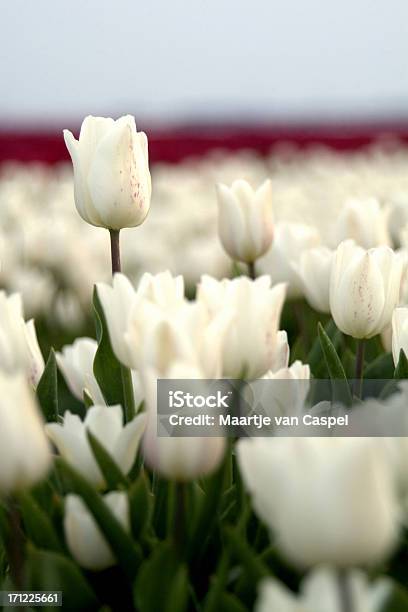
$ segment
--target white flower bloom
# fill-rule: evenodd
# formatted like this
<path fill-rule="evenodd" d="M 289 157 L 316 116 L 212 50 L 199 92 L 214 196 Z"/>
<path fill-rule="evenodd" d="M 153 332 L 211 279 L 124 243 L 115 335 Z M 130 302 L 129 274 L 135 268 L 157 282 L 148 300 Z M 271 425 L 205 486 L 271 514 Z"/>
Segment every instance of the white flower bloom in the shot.
<path fill-rule="evenodd" d="M 93 364 L 98 345 L 94 339 L 84 337 L 75 340 L 72 345 L 67 345 L 62 348 L 62 352 L 58 352 L 56 355 L 58 365 L 63 374 L 69 388 L 73 395 L 83 402 L 84 390 L 90 396 L 95 404 L 104 404 L 105 400 L 93 373 Z"/>
<path fill-rule="evenodd" d="M 144 220 L 149 210 L 151 193 L 151 181 L 148 162 L 148 145 L 146 135 L 142 132 L 137 133 L 134 117 L 127 115 L 115 120 L 108 118 L 87 116 L 83 121 L 78 142 L 69 130 L 64 130 L 64 138 L 73 163 L 75 184 L 75 202 L 78 212 L 84 220 L 93 225 L 118 230 L 122 228 L 140 225 Z"/>
<path fill-rule="evenodd" d="M 0 491 L 7 494 L 20 488 L 32 486 L 45 477 L 51 465 L 51 454 L 49 444 L 44 432 L 42 418 L 36 400 L 27 380 L 22 373 L 10 375 L 0 371 L 0 487 Z"/>
<path fill-rule="evenodd" d="M 403 350 L 406 356 L 408 357 L 408 307 L 400 308 L 396 308 L 392 316 L 392 349 L 394 364 L 397 365 L 399 360 L 400 351 Z"/>
<path fill-rule="evenodd" d="M 286 353 L 284 339 L 278 335 L 280 317 L 286 293 L 286 286 L 282 283 L 272 287 L 270 279 L 266 276 L 260 277 L 254 281 L 245 277 L 241 277 L 231 280 L 218 281 L 208 276 L 203 276 L 200 283 L 197 296 L 198 302 L 204 304 L 212 316 L 223 311 L 231 313 L 232 323 L 228 326 L 222 347 L 222 375 L 231 378 L 241 378 L 254 379 L 262 376 L 279 362 L 282 350 Z"/>
<path fill-rule="evenodd" d="M 233 260 L 251 263 L 266 253 L 272 243 L 273 233 L 272 193 L 271 181 L 267 180 L 255 191 L 246 180 L 235 180 L 230 188 L 223 184 L 218 184 L 217 188 L 218 204 L 218 231 L 221 242 L 225 250 Z"/>
<path fill-rule="evenodd" d="M 261 273 L 270 275 L 273 284 L 284 282 L 288 283 L 288 287 L 287 294 L 289 298 L 300 298 L 303 294 L 303 285 L 297 270 L 301 253 L 305 250 L 318 246 L 321 241 L 320 236 L 316 228 L 308 225 L 283 222 L 278 222 L 275 227 L 275 231 L 273 243 L 269 251 L 259 262 L 258 267 Z"/>
<path fill-rule="evenodd" d="M 313 308 L 319 312 L 330 313 L 330 278 L 334 252 L 326 247 L 318 247 L 303 251 L 300 256 L 298 271 L 303 284 L 303 292 L 306 299 Z"/>
<path fill-rule="evenodd" d="M 334 226 L 332 244 L 336 247 L 343 241 L 349 239 L 353 240 L 361 247 L 368 249 L 382 245 L 390 245 L 390 239 L 387 227 L 388 221 L 388 211 L 380 207 L 380 203 L 374 198 L 367 198 L 365 199 L 350 199 L 345 202 L 341 210 Z"/>
<path fill-rule="evenodd" d="M 87 431 L 91 432 L 111 455 L 124 474 L 128 473 L 134 462 L 146 422 L 146 414 L 140 414 L 124 426 L 123 421 L 123 414 L 121 406 L 111 406 L 102 405 L 89 407 L 84 422 L 78 416 L 66 411 L 62 424 L 50 423 L 46 425 L 46 432 L 57 448 L 62 457 L 96 486 L 101 488 L 105 486 L 104 479 L 95 459 L 87 437 Z"/>
<path fill-rule="evenodd" d="M 129 367 L 133 361 L 125 337 L 128 330 L 132 317 L 137 316 L 141 302 L 145 300 L 166 311 L 172 311 L 184 303 L 184 286 L 182 276 L 172 277 L 169 271 L 155 275 L 147 274 L 142 275 L 137 292 L 124 274 L 115 274 L 113 279 L 112 286 L 104 283 L 98 283 L 97 289 L 108 326 L 109 334 L 113 349 L 118 359 Z"/>
<path fill-rule="evenodd" d="M 0 291 L 0 369 L 8 373 L 12 373 L 18 371 L 25 371 L 31 384 L 35 387 L 38 383 L 44 369 L 44 361 L 38 343 L 33 319 L 25 323 L 23 316 L 23 307 L 20 294 L 13 294 L 9 296 L 3 291 Z"/>
<path fill-rule="evenodd" d="M 68 547 L 72 555 L 79 565 L 89 570 L 100 571 L 116 564 L 116 560 L 110 547 L 94 518 L 80 497 L 70 493 L 65 499 L 64 526 L 65 537 Z M 130 532 L 130 516 L 128 499 L 126 492 L 111 492 L 103 496 L 104 501 L 115 517 L 128 532 Z"/>
<path fill-rule="evenodd" d="M 323 567 L 314 570 L 302 581 L 299 594 L 292 593 L 288 588 L 277 580 L 272 578 L 263 580 L 260 584 L 258 597 L 255 607 L 255 612 L 344 612 L 339 591 L 339 578 L 334 571 L 328 568 Z M 380 612 L 391 593 L 391 581 L 385 578 L 380 578 L 370 585 L 365 574 L 357 570 L 346 573 L 346 587 L 350 595 L 353 612 Z"/>
<path fill-rule="evenodd" d="M 157 435 L 157 377 L 164 378 L 156 371 L 150 370 L 145 372 L 143 379 L 146 404 L 148 419 L 145 433 L 143 437 L 143 448 L 145 459 L 151 469 L 156 470 L 164 477 L 181 481 L 188 481 L 201 476 L 207 475 L 216 469 L 222 460 L 226 446 L 226 441 L 221 432 L 219 437 L 169 437 Z M 189 363 L 174 362 L 165 373 L 165 377 L 172 379 L 201 379 L 205 376 L 202 371 Z"/>
<path fill-rule="evenodd" d="M 297 566 L 306 567 L 321 563 L 329 563 L 339 567 L 378 563 L 390 553 L 397 537 L 399 517 L 398 503 L 395 484 L 384 445 L 376 443 L 375 438 L 257 438 L 240 440 L 237 445 L 239 463 L 245 483 L 251 495 L 255 511 L 271 530 L 278 545 L 287 558 Z"/>
<path fill-rule="evenodd" d="M 310 388 L 310 366 L 297 360 L 289 367 L 282 368 L 275 372 L 271 371 L 267 372 L 262 379 L 272 381 L 267 388 L 268 395 L 275 409 L 273 414 L 286 414 L 290 411 L 292 412 L 300 410 L 303 406 Z"/>
<path fill-rule="evenodd" d="M 351 241 L 345 241 L 339 245 L 336 251 L 332 267 L 330 286 L 330 306 L 332 316 L 337 326 L 342 332 L 355 338 L 370 338 L 382 332 L 391 321 L 392 314 L 399 301 L 402 271 L 402 258 L 388 247 L 380 247 L 366 251 Z"/>

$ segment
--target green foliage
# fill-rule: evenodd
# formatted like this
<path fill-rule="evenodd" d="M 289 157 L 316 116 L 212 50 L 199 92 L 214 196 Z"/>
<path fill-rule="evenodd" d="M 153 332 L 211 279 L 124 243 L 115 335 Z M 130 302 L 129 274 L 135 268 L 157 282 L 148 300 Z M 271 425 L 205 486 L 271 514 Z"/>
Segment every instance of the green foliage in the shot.
<path fill-rule="evenodd" d="M 54 350 L 51 348 L 45 368 L 36 390 L 38 400 L 42 410 L 44 417 L 47 422 L 58 421 L 58 387 L 57 364 Z"/>

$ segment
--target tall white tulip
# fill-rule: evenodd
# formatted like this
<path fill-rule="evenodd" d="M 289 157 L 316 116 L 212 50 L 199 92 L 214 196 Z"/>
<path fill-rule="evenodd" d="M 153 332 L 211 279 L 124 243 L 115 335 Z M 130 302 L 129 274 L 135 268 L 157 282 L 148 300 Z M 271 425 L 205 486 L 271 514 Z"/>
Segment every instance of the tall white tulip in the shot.
<path fill-rule="evenodd" d="M 379 201 L 374 198 L 366 198 L 364 199 L 350 199 L 345 202 L 334 225 L 333 230 L 332 242 L 336 247 L 341 242 L 348 239 L 352 239 L 363 248 L 368 249 L 383 245 L 390 245 L 390 238 L 387 227 L 388 221 L 388 212 L 380 206 Z"/>
<path fill-rule="evenodd" d="M 115 121 L 110 118 L 87 116 L 82 123 L 79 140 L 76 140 L 70 131 L 64 129 L 64 139 L 72 159 L 74 172 L 75 203 L 79 213 L 84 220 L 93 225 L 114 230 L 141 225 L 144 220 L 150 207 L 151 183 L 148 161 L 148 145 L 145 133 L 137 132 L 134 117 L 127 115 Z"/>
<path fill-rule="evenodd" d="M 305 298 L 313 308 L 319 312 L 330 313 L 330 280 L 331 270 L 334 252 L 326 247 L 321 246 L 303 251 L 300 256 L 298 271 L 303 284 L 303 290 Z"/>
<path fill-rule="evenodd" d="M 12 373 L 18 371 L 24 371 L 32 385 L 35 387 L 41 377 L 44 367 L 44 361 L 39 347 L 33 319 L 27 322 L 24 321 L 22 300 L 21 295 L 16 293 L 9 296 L 3 291 L 0 291 L 0 370 L 8 373 Z"/>
<path fill-rule="evenodd" d="M 375 438 L 282 438 L 247 438 L 238 442 L 238 457 L 245 484 L 251 495 L 255 511 L 271 530 L 277 544 L 288 559 L 297 566 L 307 567 L 322 563 L 329 563 L 339 567 L 376 563 L 382 561 L 391 551 L 397 537 L 398 530 L 399 510 L 396 490 L 389 460 L 383 445 L 377 443 Z"/>
<path fill-rule="evenodd" d="M 298 272 L 299 259 L 303 251 L 318 246 L 321 241 L 319 233 L 316 228 L 309 225 L 294 223 L 280 222 L 276 224 L 273 244 L 269 250 L 263 258 L 259 260 L 258 268 L 261 273 L 270 275 L 273 284 L 282 282 L 286 282 L 288 286 L 287 293 L 288 298 L 300 298 L 303 294 L 303 284 Z"/>
<path fill-rule="evenodd" d="M 389 247 L 378 247 L 367 251 L 350 241 L 345 241 L 338 246 L 333 261 L 330 285 L 330 307 L 332 316 L 338 328 L 344 333 L 358 339 L 370 338 L 380 333 L 390 324 L 393 311 L 399 300 L 402 272 L 402 258 Z"/>
<path fill-rule="evenodd" d="M 400 351 L 403 350 L 406 356 L 408 357 L 408 308 L 406 307 L 395 308 L 392 318 L 392 349 L 394 364 L 397 365 L 399 360 Z"/>
<path fill-rule="evenodd" d="M 218 205 L 218 231 L 221 242 L 225 250 L 233 260 L 251 263 L 266 253 L 272 242 L 274 226 L 273 221 L 271 180 L 267 180 L 255 191 L 246 180 L 235 180 L 230 187 L 219 183 L 217 187 Z"/>
<path fill-rule="evenodd" d="M 339 589 L 339 578 L 333 570 L 322 567 L 314 570 L 302 580 L 299 594 L 293 593 L 284 585 L 274 578 L 266 579 L 260 583 L 258 598 L 255 607 L 255 612 L 344 612 Z M 365 574 L 358 570 L 348 571 L 345 577 L 345 587 L 348 591 L 353 612 L 380 612 L 392 592 L 392 582 L 385 578 L 381 578 L 370 584 Z"/>
<path fill-rule="evenodd" d="M 44 432 L 42 418 L 33 392 L 23 373 L 7 374 L 0 371 L 0 493 L 9 493 L 24 487 L 30 487 L 46 476 L 51 464 L 51 454 L 49 444 Z"/>
<path fill-rule="evenodd" d="M 84 421 L 68 411 L 65 413 L 63 423 L 50 423 L 46 425 L 46 432 L 64 459 L 80 472 L 97 487 L 103 488 L 106 483 L 95 459 L 87 437 L 87 431 L 93 434 L 109 453 L 123 472 L 127 474 L 133 465 L 141 438 L 146 424 L 146 415 L 141 413 L 123 427 L 123 414 L 121 406 L 110 406 L 102 405 L 89 407 Z"/>
<path fill-rule="evenodd" d="M 103 570 L 116 564 L 116 560 L 110 547 L 94 518 L 80 497 L 70 494 L 65 498 L 64 519 L 64 529 L 67 545 L 72 555 L 79 565 L 89 570 L 98 571 Z M 105 503 L 115 517 L 128 532 L 130 532 L 130 516 L 128 499 L 126 492 L 110 492 L 103 497 Z"/>
<path fill-rule="evenodd" d="M 82 401 L 85 392 L 90 396 L 95 404 L 104 404 L 105 402 L 103 395 L 93 373 L 93 365 L 98 344 L 94 339 L 83 337 L 75 340 L 73 344 L 64 346 L 61 351 L 56 354 L 57 363 L 65 379 L 70 390 L 75 397 Z"/>
<path fill-rule="evenodd" d="M 158 372 L 153 370 L 147 370 L 144 375 L 143 380 L 148 419 L 145 433 L 143 437 L 143 450 L 146 461 L 151 468 L 157 471 L 164 477 L 181 481 L 188 481 L 208 474 L 215 470 L 222 460 L 226 447 L 226 441 L 220 430 L 220 436 L 206 437 L 184 437 L 158 436 L 157 431 L 158 424 L 157 403 L 157 384 Z M 178 379 L 201 379 L 205 376 L 202 371 L 189 363 L 183 363 L 179 361 L 173 363 L 161 378 Z"/>
<path fill-rule="evenodd" d="M 286 292 L 286 285 L 282 283 L 272 287 L 270 278 L 266 276 L 260 277 L 254 281 L 245 277 L 241 277 L 231 280 L 218 281 L 208 276 L 203 276 L 199 285 L 197 297 L 198 301 L 206 306 L 212 315 L 224 311 L 232 314 L 232 323 L 227 329 L 222 348 L 222 375 L 231 378 L 242 378 L 253 379 L 261 377 L 270 369 L 275 369 L 282 351 L 287 354 L 278 334 L 280 318 Z"/>

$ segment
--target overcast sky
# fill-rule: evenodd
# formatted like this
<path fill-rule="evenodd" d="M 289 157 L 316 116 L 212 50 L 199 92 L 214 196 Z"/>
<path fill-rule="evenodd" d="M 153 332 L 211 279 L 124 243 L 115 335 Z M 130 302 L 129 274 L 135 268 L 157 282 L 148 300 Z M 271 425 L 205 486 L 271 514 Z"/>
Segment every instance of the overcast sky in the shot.
<path fill-rule="evenodd" d="M 3 0 L 1 5 L 0 70 L 1 79 L 0 122 L 4 124 L 22 121 L 34 123 L 64 120 L 77 121 L 87 114 L 119 114 L 130 112 L 144 119 L 157 121 L 247 117 L 251 119 L 353 117 L 408 117 L 408 0 L 32 0 Z"/>

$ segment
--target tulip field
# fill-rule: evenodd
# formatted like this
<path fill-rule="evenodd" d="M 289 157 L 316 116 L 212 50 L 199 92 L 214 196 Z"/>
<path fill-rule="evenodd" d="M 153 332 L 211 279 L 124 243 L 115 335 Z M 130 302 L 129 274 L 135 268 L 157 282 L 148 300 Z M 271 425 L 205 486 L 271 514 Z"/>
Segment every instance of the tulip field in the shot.
<path fill-rule="evenodd" d="M 278 147 L 262 158 L 252 151 L 214 151 L 201 158 L 149 166 L 148 135 L 138 131 L 133 116 L 116 119 L 87 116 L 77 138 L 66 129 L 63 135 L 72 163 L 52 166 L 3 164 L 0 175 L 0 605 L 58 610 L 167 612 L 408 612 L 408 148 L 397 142 L 342 154 L 321 148 Z"/>

